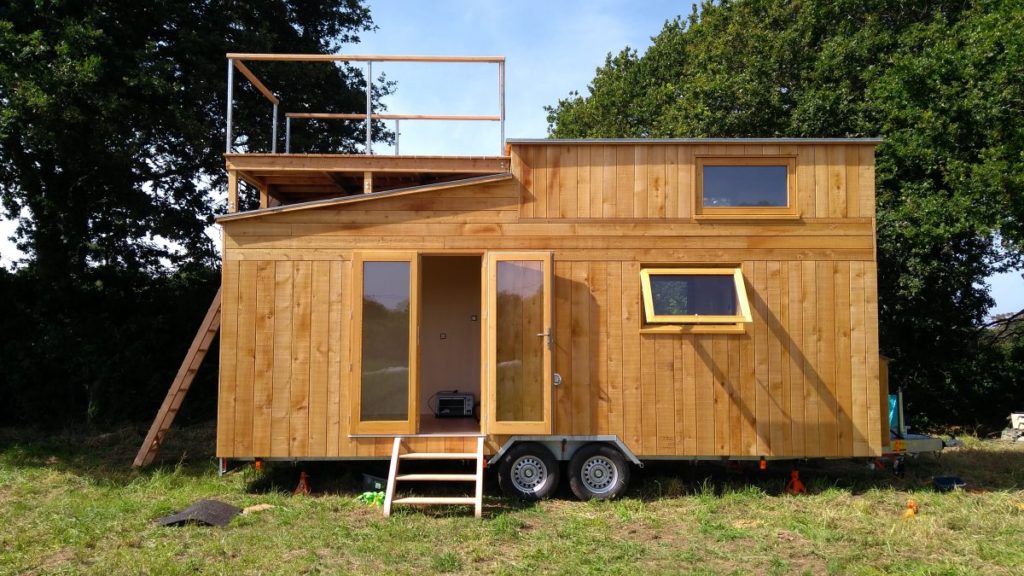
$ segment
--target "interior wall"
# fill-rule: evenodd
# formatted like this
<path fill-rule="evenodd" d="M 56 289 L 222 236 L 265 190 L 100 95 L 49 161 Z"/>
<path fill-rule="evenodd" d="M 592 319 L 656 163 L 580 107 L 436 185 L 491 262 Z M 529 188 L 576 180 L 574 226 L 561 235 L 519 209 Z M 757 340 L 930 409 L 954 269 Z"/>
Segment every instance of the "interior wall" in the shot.
<path fill-rule="evenodd" d="M 428 400 L 439 391 L 456 390 L 473 393 L 479 404 L 481 388 L 480 376 L 481 366 L 481 256 L 430 256 L 422 258 L 421 265 L 420 391 L 421 412 L 429 414 Z"/>

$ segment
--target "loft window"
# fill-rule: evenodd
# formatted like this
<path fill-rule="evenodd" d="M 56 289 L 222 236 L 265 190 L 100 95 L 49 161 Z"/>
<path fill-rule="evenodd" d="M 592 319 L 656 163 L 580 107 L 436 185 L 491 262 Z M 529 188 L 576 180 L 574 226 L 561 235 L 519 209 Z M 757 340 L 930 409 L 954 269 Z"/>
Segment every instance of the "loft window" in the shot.
<path fill-rule="evenodd" d="M 739 268 L 646 268 L 641 271 L 641 278 L 645 319 L 648 324 L 693 324 L 708 325 L 713 324 L 741 326 L 752 321 L 742 273 Z"/>
<path fill-rule="evenodd" d="M 721 158 L 697 158 L 697 207 L 700 216 L 771 215 L 796 215 L 795 186 L 795 157 L 721 157 Z"/>

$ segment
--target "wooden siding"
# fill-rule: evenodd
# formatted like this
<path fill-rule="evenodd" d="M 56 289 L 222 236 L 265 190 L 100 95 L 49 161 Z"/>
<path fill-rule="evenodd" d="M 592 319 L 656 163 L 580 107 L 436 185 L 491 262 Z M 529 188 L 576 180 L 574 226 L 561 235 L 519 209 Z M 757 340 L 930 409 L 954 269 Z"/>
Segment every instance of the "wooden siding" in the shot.
<path fill-rule="evenodd" d="M 554 252 L 555 370 L 564 377 L 552 403 L 556 434 L 616 434 L 639 456 L 867 456 L 880 454 L 885 415 L 880 413 L 872 150 L 863 145 L 712 147 L 706 153 L 797 154 L 799 221 L 696 222 L 692 218 L 692 158 L 701 146 L 530 146 L 511 149 L 515 180 L 225 223 L 224 301 L 217 453 L 225 457 L 387 457 L 390 439 L 349 437 L 352 254 L 358 250 L 416 250 L 426 253 L 482 253 L 488 250 L 549 250 Z M 641 264 L 737 264 L 743 269 L 754 319 L 743 334 L 652 334 L 643 329 L 640 295 Z M 414 440 L 413 449 L 441 449 L 436 438 Z M 453 440 L 444 449 L 471 450 L 470 441 Z M 490 438 L 487 448 L 492 452 L 500 439 Z"/>
<path fill-rule="evenodd" d="M 622 144 L 524 145 L 513 146 L 511 158 L 513 170 L 519 171 L 518 190 L 522 197 L 522 219 L 690 219 L 694 213 L 695 156 L 791 156 L 796 158 L 798 195 L 796 203 L 803 218 L 872 218 L 874 214 L 874 146 L 865 144 L 769 145 L 719 144 L 715 145 L 652 144 L 648 145 Z"/>

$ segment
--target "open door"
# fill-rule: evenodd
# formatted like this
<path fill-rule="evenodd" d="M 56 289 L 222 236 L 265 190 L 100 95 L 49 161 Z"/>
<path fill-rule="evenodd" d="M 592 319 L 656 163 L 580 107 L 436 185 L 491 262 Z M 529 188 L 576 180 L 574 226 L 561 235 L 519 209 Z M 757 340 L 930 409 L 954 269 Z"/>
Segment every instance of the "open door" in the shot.
<path fill-rule="evenodd" d="M 415 252 L 363 252 L 355 254 L 353 262 L 354 276 L 353 325 L 355 329 L 353 341 L 353 378 L 351 412 L 352 432 L 356 434 L 412 434 L 416 432 L 418 413 L 418 392 L 417 338 L 419 322 L 419 258 Z"/>
<path fill-rule="evenodd" d="M 553 339 L 552 298 L 552 256 L 545 252 L 488 253 L 486 293 L 487 318 L 486 405 L 486 431 L 491 434 L 550 434 L 552 430 L 552 361 Z"/>

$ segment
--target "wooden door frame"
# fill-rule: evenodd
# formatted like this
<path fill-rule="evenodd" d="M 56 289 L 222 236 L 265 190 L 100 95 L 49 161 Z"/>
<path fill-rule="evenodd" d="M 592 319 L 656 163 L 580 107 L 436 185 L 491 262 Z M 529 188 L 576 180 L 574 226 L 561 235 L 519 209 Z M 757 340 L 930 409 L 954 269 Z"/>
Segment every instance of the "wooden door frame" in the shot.
<path fill-rule="evenodd" d="M 549 251 L 489 251 L 484 258 L 483 311 L 485 315 L 484 332 L 484 346 L 485 356 L 483 366 L 482 383 L 484 390 L 482 394 L 482 430 L 487 434 L 509 434 L 516 435 L 529 434 L 544 435 L 553 433 L 554 428 L 553 413 L 553 390 L 554 316 L 553 306 L 554 298 L 554 276 L 553 253 Z M 549 334 L 542 358 L 543 419 L 539 421 L 498 422 L 496 411 L 496 347 L 497 263 L 501 261 L 538 261 L 542 261 L 543 293 L 543 324 Z"/>
<path fill-rule="evenodd" d="M 420 254 L 415 251 L 356 251 L 353 255 L 352 327 L 352 373 L 350 393 L 351 402 L 350 421 L 351 425 L 350 434 L 356 435 L 375 434 L 416 434 L 419 422 L 419 364 L 419 354 L 418 338 L 419 332 L 420 268 Z M 362 360 L 363 322 L 363 266 L 365 262 L 410 262 L 409 346 L 408 407 L 408 421 L 361 421 Z"/>

